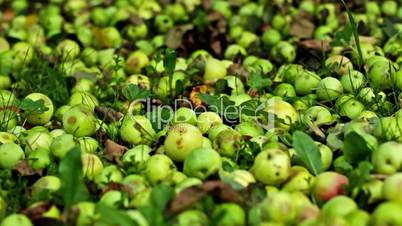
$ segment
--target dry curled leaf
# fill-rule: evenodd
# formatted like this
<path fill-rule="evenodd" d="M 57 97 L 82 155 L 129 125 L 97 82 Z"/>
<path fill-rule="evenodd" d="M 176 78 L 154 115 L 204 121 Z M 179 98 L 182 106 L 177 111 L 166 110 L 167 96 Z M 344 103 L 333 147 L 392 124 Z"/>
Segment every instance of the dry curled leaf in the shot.
<path fill-rule="evenodd" d="M 111 108 L 102 106 L 97 106 L 95 109 L 97 112 L 103 114 L 108 120 L 112 122 L 117 121 L 119 121 L 124 115 L 122 113 L 115 110 Z"/>
<path fill-rule="evenodd" d="M 133 195 L 132 191 L 129 186 L 123 184 L 112 182 L 107 185 L 107 186 L 102 189 L 102 194 L 103 194 L 109 191 L 114 190 L 122 191 L 127 194 L 128 194 L 129 197 L 132 197 Z"/>
<path fill-rule="evenodd" d="M 298 17 L 294 17 L 291 23 L 289 31 L 289 34 L 303 39 L 311 38 L 315 29 L 315 25 L 309 19 L 299 16 Z"/>
<path fill-rule="evenodd" d="M 47 212 L 52 206 L 52 204 L 47 202 L 43 202 L 39 204 L 34 206 L 34 207 L 29 208 L 23 211 L 24 216 L 25 215 L 32 220 L 34 220 L 38 219 L 43 218 L 43 214 Z"/>
<path fill-rule="evenodd" d="M 36 174 L 41 175 L 42 175 L 42 170 L 34 170 L 29 164 L 27 160 L 23 160 L 15 166 L 14 169 L 15 170 L 21 175 L 24 176 L 31 176 Z"/>
<path fill-rule="evenodd" d="M 312 50 L 316 50 L 328 52 L 331 48 L 330 43 L 330 41 L 326 40 L 320 40 L 310 39 L 308 40 L 304 40 L 299 42 L 299 45 L 304 48 Z"/>
<path fill-rule="evenodd" d="M 119 162 L 122 155 L 128 150 L 127 147 L 120 145 L 109 139 L 108 138 L 105 142 L 105 150 L 104 152 L 105 158 L 111 161 Z"/>
<path fill-rule="evenodd" d="M 220 181 L 208 181 L 200 185 L 194 186 L 187 188 L 181 192 L 174 198 L 170 204 L 170 211 L 173 213 L 178 213 L 186 209 L 199 201 L 208 195 L 212 195 L 214 198 L 223 202 L 231 202 L 240 203 L 242 199 L 240 196 L 231 186 Z"/>

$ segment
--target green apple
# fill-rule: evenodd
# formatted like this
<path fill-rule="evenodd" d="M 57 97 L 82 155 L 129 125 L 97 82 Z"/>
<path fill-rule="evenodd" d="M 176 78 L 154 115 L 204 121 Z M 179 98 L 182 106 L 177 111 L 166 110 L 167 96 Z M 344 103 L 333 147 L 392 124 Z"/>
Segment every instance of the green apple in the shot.
<path fill-rule="evenodd" d="M 289 156 L 287 153 L 279 149 L 268 149 L 261 152 L 255 157 L 253 165 L 250 170 L 253 174 L 257 180 L 267 185 L 279 186 L 289 178 L 291 171 L 291 164 Z"/>
<path fill-rule="evenodd" d="M 149 144 L 153 142 L 155 140 L 156 134 L 149 119 L 144 116 L 140 115 L 130 116 L 132 115 L 126 115 L 123 119 L 119 132 L 120 133 L 120 137 L 125 141 L 131 144 L 137 145 L 138 144 Z"/>
<path fill-rule="evenodd" d="M 22 214 L 17 214 L 15 213 L 8 216 L 2 220 L 0 226 L 33 226 L 33 224 L 30 219 L 26 216 Z"/>
<path fill-rule="evenodd" d="M 271 53 L 274 58 L 277 62 L 282 64 L 287 63 L 291 63 L 295 61 L 296 57 L 296 49 L 293 45 L 286 41 L 280 41 L 280 42 L 273 46 Z"/>
<path fill-rule="evenodd" d="M 325 62 L 325 66 L 330 69 L 333 73 L 335 73 L 339 75 L 343 75 L 353 70 L 353 65 L 352 63 L 347 57 L 339 55 L 335 55 L 327 58 Z"/>
<path fill-rule="evenodd" d="M 190 177 L 186 178 L 182 181 L 176 184 L 175 189 L 175 193 L 178 194 L 187 188 L 195 186 L 200 185 L 203 183 L 202 180 L 199 179 L 194 177 Z"/>
<path fill-rule="evenodd" d="M 256 181 L 253 175 L 253 174 L 246 170 L 239 169 L 235 169 L 232 171 L 226 171 L 223 169 L 222 168 L 219 172 L 219 176 L 221 180 L 225 181 L 229 181 L 242 186 L 245 188 L 246 188 L 251 184 L 256 183 Z"/>
<path fill-rule="evenodd" d="M 345 116 L 353 120 L 354 119 L 356 119 L 365 109 L 365 108 L 364 104 L 359 101 L 355 98 L 351 96 L 343 96 L 339 98 L 336 103 L 337 108 L 340 110 L 340 114 L 341 116 Z"/>
<path fill-rule="evenodd" d="M 93 225 L 96 219 L 96 214 L 95 210 L 96 206 L 95 203 L 91 202 L 80 202 L 73 208 L 77 210 L 78 210 L 77 222 L 77 226 L 88 226 Z"/>
<path fill-rule="evenodd" d="M 184 163 L 183 171 L 187 176 L 192 177 L 196 177 L 203 180 L 207 178 L 211 175 L 217 172 L 221 167 L 221 161 L 220 156 L 218 152 L 211 148 L 199 148 L 194 150 L 185 158 Z"/>
<path fill-rule="evenodd" d="M 151 148 L 149 146 L 145 145 L 138 145 L 133 148 L 126 151 L 123 156 L 122 158 L 122 162 L 139 170 L 143 169 L 145 166 L 146 161 L 147 161 L 150 157 Z"/>
<path fill-rule="evenodd" d="M 0 144 L 13 143 L 18 139 L 17 136 L 11 133 L 7 132 L 0 132 Z"/>
<path fill-rule="evenodd" d="M 230 129 L 232 128 L 224 124 L 216 124 L 218 125 L 213 125 L 208 131 L 208 136 L 209 140 L 213 141 L 212 142 L 217 138 L 220 133 L 221 132 L 228 129 Z"/>
<path fill-rule="evenodd" d="M 197 119 L 197 126 L 199 129 L 203 134 L 207 132 L 212 126 L 222 124 L 223 122 L 221 118 L 217 113 L 213 112 L 204 112 L 200 114 Z"/>
<path fill-rule="evenodd" d="M 365 78 L 363 74 L 360 72 L 355 70 L 353 71 L 352 71 L 342 75 L 342 76 L 340 79 L 340 81 L 345 91 L 350 93 L 354 93 L 359 90 L 363 86 L 365 82 Z"/>
<path fill-rule="evenodd" d="M 264 219 L 270 220 L 275 222 L 279 222 L 287 225 L 294 221 L 296 217 L 296 207 L 293 199 L 289 192 L 279 191 L 266 196 L 268 197 L 262 202 L 261 212 L 263 220 Z"/>
<path fill-rule="evenodd" d="M 224 204 L 219 204 L 214 210 L 212 214 L 212 219 L 217 219 L 216 225 L 219 226 L 243 226 L 245 225 L 246 217 L 244 211 L 239 205 L 232 203 L 222 203 Z"/>
<path fill-rule="evenodd" d="M 326 202 L 322 208 L 321 213 L 322 215 L 327 216 L 336 216 L 343 217 L 349 214 L 358 209 L 357 205 L 354 200 L 346 196 L 341 195 L 333 198 Z"/>
<path fill-rule="evenodd" d="M 320 151 L 322 163 L 323 169 L 326 170 L 330 168 L 332 164 L 333 157 L 333 153 L 331 149 L 326 145 L 319 142 L 315 142 Z"/>
<path fill-rule="evenodd" d="M 67 110 L 64 114 L 62 119 L 64 128 L 67 133 L 72 134 L 77 137 L 90 136 L 94 134 L 96 129 L 96 119 L 92 111 L 85 105 L 79 104 L 81 105 L 76 105 Z"/>
<path fill-rule="evenodd" d="M 54 106 L 50 98 L 43 94 L 39 93 L 31 93 L 25 97 L 25 99 L 29 99 L 33 101 L 35 101 L 42 100 L 44 105 L 47 109 L 47 110 L 42 113 L 30 112 L 28 112 L 27 118 L 27 122 L 33 125 L 43 125 L 49 122 L 51 119 L 53 115 L 54 111 Z"/>
<path fill-rule="evenodd" d="M 31 188 L 32 192 L 33 195 L 38 194 L 43 191 L 45 190 L 51 192 L 55 192 L 59 190 L 61 186 L 61 182 L 59 178 L 55 176 L 47 175 L 49 176 L 44 176 L 40 178 L 33 184 Z"/>
<path fill-rule="evenodd" d="M 347 186 L 349 182 L 348 178 L 341 174 L 334 172 L 329 171 L 321 173 L 317 176 L 313 183 L 312 188 L 312 194 L 315 199 L 319 202 L 326 202 L 339 195 L 343 195 L 347 193 L 346 192 L 345 186 Z"/>
<path fill-rule="evenodd" d="M 303 73 L 295 78 L 295 84 L 294 82 L 295 89 L 298 95 L 305 95 L 313 93 L 315 89 L 321 80 L 321 78 L 316 74 L 312 72 L 305 70 L 304 69 Z"/>
<path fill-rule="evenodd" d="M 132 74 L 133 73 L 138 73 L 145 67 L 149 64 L 149 59 L 147 55 L 143 52 L 139 50 L 132 52 L 128 57 L 126 61 L 126 71 Z"/>
<path fill-rule="evenodd" d="M 207 215 L 201 211 L 197 210 L 186 210 L 178 215 L 177 218 L 177 226 L 190 226 L 188 225 L 195 226 L 205 226 L 209 224 L 209 219 Z"/>
<path fill-rule="evenodd" d="M 294 123 L 299 120 L 299 115 L 295 108 L 289 103 L 285 101 L 281 100 L 277 98 L 270 98 L 266 103 L 266 105 L 265 110 L 269 113 L 274 114 L 279 120 L 279 122 L 275 122 L 275 126 L 276 124 L 279 128 L 288 129 Z M 271 119 L 266 119 L 269 120 Z"/>
<path fill-rule="evenodd" d="M 402 136 L 402 131 L 400 126 L 402 125 L 402 118 L 398 117 L 390 116 L 386 117 L 382 117 L 378 119 L 375 123 L 374 132 L 373 130 L 373 135 L 380 139 L 387 141 L 394 140 L 401 140 Z"/>
<path fill-rule="evenodd" d="M 85 153 L 81 155 L 82 165 L 83 169 L 82 170 L 85 177 L 90 180 L 94 180 L 95 177 L 102 172 L 103 167 L 103 163 L 102 162 L 98 156 L 94 154 Z"/>
<path fill-rule="evenodd" d="M 220 155 L 229 157 L 233 157 L 237 154 L 241 147 L 241 139 L 240 132 L 239 134 L 236 130 L 230 129 L 226 129 L 228 130 L 221 131 L 213 142 L 213 147 L 218 151 Z"/>
<path fill-rule="evenodd" d="M 135 195 L 147 189 L 148 189 L 149 185 L 147 181 L 144 176 L 136 174 L 130 174 L 122 179 L 121 184 L 127 186 L 127 187 L 132 194 Z"/>
<path fill-rule="evenodd" d="M 126 197 L 123 197 L 123 193 L 121 191 L 115 190 L 110 190 L 106 192 L 102 194 L 102 195 L 100 198 L 99 203 L 101 203 L 113 208 L 118 208 L 123 204 L 128 205 L 127 201 L 128 201 Z"/>
<path fill-rule="evenodd" d="M 372 215 L 370 222 L 370 225 L 381 226 L 386 226 L 393 225 L 397 226 L 402 225 L 402 207 L 400 203 L 394 202 L 384 202 L 379 205 L 376 208 L 373 212 Z"/>
<path fill-rule="evenodd" d="M 382 144 L 376 149 L 374 150 L 372 154 L 372 158 L 373 170 L 378 173 L 391 175 L 397 172 L 401 169 L 402 163 L 402 144 L 397 142 L 391 141 Z"/>
<path fill-rule="evenodd" d="M 183 172 L 179 171 L 174 171 L 170 179 L 170 183 L 171 182 L 176 185 L 182 182 L 188 178 Z"/>
<path fill-rule="evenodd" d="M 202 146 L 200 147 L 205 148 L 212 148 L 212 144 L 211 139 L 210 141 L 207 137 L 203 137 L 203 139 Z"/>
<path fill-rule="evenodd" d="M 343 88 L 341 83 L 338 79 L 331 77 L 327 77 L 323 79 L 322 79 L 317 86 L 316 94 L 317 94 L 318 99 L 325 100 L 333 100 L 339 97 L 343 92 Z"/>
<path fill-rule="evenodd" d="M 0 130 L 3 131 L 10 131 L 16 127 L 17 126 L 18 118 L 19 118 L 16 112 L 12 110 L 8 109 L 3 109 L 3 111 L 0 107 Z"/>
<path fill-rule="evenodd" d="M 30 130 L 25 131 L 22 135 L 22 139 L 26 145 L 26 149 L 25 149 L 28 153 L 37 149 L 41 148 L 45 149 L 49 149 L 51 145 L 53 139 L 50 135 L 48 131 L 39 131 L 34 129 L 38 127 L 35 127 Z"/>
<path fill-rule="evenodd" d="M 118 183 L 122 181 L 123 177 L 123 175 L 119 168 L 115 165 L 110 165 L 103 168 L 100 173 L 95 176 L 94 181 L 98 187 L 102 188 L 106 186 L 110 183 Z"/>
<path fill-rule="evenodd" d="M 360 210 L 356 210 L 346 215 L 345 218 L 348 224 L 348 225 L 359 226 L 367 226 L 369 225 L 370 217 L 369 213 L 365 212 L 367 211 Z"/>
<path fill-rule="evenodd" d="M 74 140 L 74 136 L 70 134 L 63 134 L 59 136 L 55 138 L 54 138 L 50 146 L 50 152 L 56 157 L 61 159 L 62 158 L 72 149 L 77 145 L 76 141 Z"/>
<path fill-rule="evenodd" d="M 386 178 L 383 185 L 383 197 L 387 200 L 389 201 L 402 202 L 402 195 L 401 191 L 402 185 L 402 173 L 396 173 Z"/>
<path fill-rule="evenodd" d="M 77 138 L 77 141 L 82 153 L 95 153 L 99 147 L 99 143 L 98 142 L 95 138 L 89 137 L 81 137 Z"/>
<path fill-rule="evenodd" d="M 68 105 L 70 106 L 74 106 L 80 104 L 87 106 L 87 107 L 93 111 L 95 110 L 95 107 L 99 106 L 99 103 L 95 96 L 88 92 L 78 91 L 76 92 L 74 92 L 70 97 Z"/>
<path fill-rule="evenodd" d="M 77 42 L 74 41 L 69 39 L 65 39 L 59 43 L 56 48 L 56 52 L 57 52 L 59 56 L 61 56 L 63 60 L 69 61 L 79 56 L 80 52 L 80 47 Z"/>
<path fill-rule="evenodd" d="M 303 192 L 304 194 L 308 194 L 310 191 L 312 182 L 314 177 L 303 167 L 297 166 L 293 166 L 291 169 L 290 177 L 282 187 L 282 190 L 290 192 L 297 191 Z"/>
<path fill-rule="evenodd" d="M 40 148 L 29 153 L 27 159 L 30 166 L 34 169 L 44 169 L 51 164 L 50 152 L 48 149 Z"/>
<path fill-rule="evenodd" d="M 1 155 L 0 162 L 0 168 L 5 169 L 11 169 L 16 165 L 22 160 L 26 157 L 25 156 L 24 152 L 21 147 L 17 144 L 13 143 L 7 143 L 5 144 L 1 144 L 0 147 L 0 157 Z"/>
<path fill-rule="evenodd" d="M 166 156 L 167 154 L 172 160 L 177 161 L 183 161 L 193 150 L 201 147 L 203 143 L 203 138 L 202 134 L 198 128 L 190 124 L 183 123 L 179 123 L 172 126 L 169 130 L 164 144 Z"/>
<path fill-rule="evenodd" d="M 303 117 L 304 122 L 308 123 L 310 122 L 318 126 L 328 124 L 333 122 L 334 120 L 330 111 L 326 108 L 322 106 L 316 106 L 313 106 L 307 109 L 304 114 Z"/>
<path fill-rule="evenodd" d="M 384 182 L 376 179 L 377 180 L 372 180 L 368 182 L 365 183 L 362 187 L 362 189 L 365 195 L 367 195 L 369 204 L 377 203 L 382 200 L 384 199 L 383 194 L 383 186 Z"/>
<path fill-rule="evenodd" d="M 196 125 L 197 121 L 197 118 L 195 113 L 192 109 L 185 107 L 181 107 L 175 112 L 174 117 L 172 121 L 173 124 L 182 123 L 187 123 L 192 125 Z"/>
<path fill-rule="evenodd" d="M 395 73 L 395 69 L 391 62 L 385 61 L 377 61 L 368 69 L 367 74 L 368 79 L 371 87 L 378 90 L 384 90 L 391 87 L 392 83 L 391 78 L 395 77 L 393 74 Z"/>
<path fill-rule="evenodd" d="M 205 63 L 204 74 L 203 78 L 205 82 L 213 83 L 217 80 L 223 78 L 227 75 L 227 70 L 223 62 L 217 59 L 210 57 L 206 59 Z"/>
<path fill-rule="evenodd" d="M 284 97 L 295 97 L 297 96 L 296 91 L 292 84 L 286 83 L 281 83 L 277 85 L 273 92 L 273 93 L 275 96 Z"/>
<path fill-rule="evenodd" d="M 147 178 L 150 183 L 155 184 L 164 180 L 171 176 L 176 167 L 171 159 L 165 155 L 160 154 L 156 154 L 152 156 L 151 156 L 146 163 L 145 170 L 145 174 Z"/>

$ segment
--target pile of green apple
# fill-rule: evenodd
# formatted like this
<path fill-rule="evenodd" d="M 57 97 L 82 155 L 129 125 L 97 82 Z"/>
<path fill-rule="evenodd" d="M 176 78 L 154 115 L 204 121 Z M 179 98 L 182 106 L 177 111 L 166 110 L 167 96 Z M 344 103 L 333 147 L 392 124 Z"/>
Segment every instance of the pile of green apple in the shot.
<path fill-rule="evenodd" d="M 46 1 L 0 0 L 0 226 L 64 225 L 95 226 L 133 225 L 152 226 L 402 226 L 402 2 L 395 0 L 373 1 L 350 1 L 282 0 L 183 0 L 169 1 L 147 0 L 52 0 Z M 183 194 L 201 189 L 206 180 L 228 185 L 242 200 L 233 200 L 213 194 L 192 201 Z M 65 199 L 66 187 L 74 188 L 61 174 L 63 170 L 77 172 L 76 188 L 82 181 L 91 198 L 83 198 L 77 189 L 71 202 Z M 220 107 L 237 109 L 254 104 L 254 114 L 240 112 L 233 119 L 222 112 Z M 78 148 L 81 158 L 79 169 L 65 168 Z M 156 200 L 155 196 L 161 185 L 170 188 L 173 195 Z M 173 212 L 170 204 L 185 196 L 186 207 Z M 163 110 L 168 106 L 173 109 L 167 121 Z M 296 134 L 302 131 L 308 138 L 296 141 Z M 109 209 L 110 215 L 99 209 L 99 204 Z"/>

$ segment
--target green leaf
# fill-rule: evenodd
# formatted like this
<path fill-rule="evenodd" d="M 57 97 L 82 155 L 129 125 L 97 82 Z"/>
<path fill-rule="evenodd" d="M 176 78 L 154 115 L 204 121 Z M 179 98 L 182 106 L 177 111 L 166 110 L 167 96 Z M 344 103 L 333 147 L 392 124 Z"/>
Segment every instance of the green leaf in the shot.
<path fill-rule="evenodd" d="M 354 17 L 352 13 L 349 8 L 346 4 L 344 0 L 341 0 L 342 3 L 346 9 L 349 20 L 349 23 L 352 29 L 353 34 L 357 50 L 358 50 L 359 60 L 358 64 L 359 66 L 364 63 L 362 50 L 361 49 L 360 41 L 358 31 L 358 27 L 354 19 Z"/>
<path fill-rule="evenodd" d="M 63 197 L 66 208 L 70 210 L 71 206 L 79 202 L 89 200 L 89 193 L 83 179 L 82 164 L 81 157 L 81 153 L 79 147 L 75 147 L 69 151 L 60 163 L 59 168 L 59 175 L 61 182 L 61 193 Z"/>
<path fill-rule="evenodd" d="M 252 72 L 250 78 L 247 82 L 250 88 L 254 89 L 258 91 L 262 90 L 263 89 L 272 85 L 272 81 L 271 80 L 267 78 L 263 78 L 261 74 L 262 73 Z"/>
<path fill-rule="evenodd" d="M 370 137 L 372 136 L 367 134 L 360 134 L 354 131 L 352 131 L 347 134 L 344 139 L 343 148 L 342 150 L 346 160 L 353 165 L 357 166 L 359 162 L 366 160 L 368 160 L 371 155 L 373 149 L 376 145 L 376 141 L 374 137 Z"/>
<path fill-rule="evenodd" d="M 199 11 L 196 16 L 194 20 L 193 19 L 193 24 L 195 25 L 197 29 L 202 31 L 206 29 L 210 23 L 208 19 L 208 15 L 203 11 Z"/>
<path fill-rule="evenodd" d="M 216 93 L 226 93 L 226 91 L 228 87 L 228 83 L 226 79 L 220 79 L 216 81 L 215 84 L 214 83 Z"/>
<path fill-rule="evenodd" d="M 151 95 L 149 91 L 141 88 L 137 85 L 133 84 L 129 84 L 129 85 L 123 88 L 122 93 L 125 98 L 129 101 L 133 101 L 137 99 L 141 99 L 149 97 Z"/>
<path fill-rule="evenodd" d="M 153 204 L 153 206 L 157 208 L 162 211 L 164 210 L 169 201 L 173 198 L 174 194 L 174 189 L 169 186 L 165 184 L 159 184 L 152 189 L 151 196 L 151 200 Z"/>
<path fill-rule="evenodd" d="M 254 206 L 250 209 L 249 214 L 249 225 L 254 226 L 260 226 L 261 224 L 261 208 L 256 207 L 258 206 Z"/>
<path fill-rule="evenodd" d="M 149 225 L 156 226 L 165 226 L 165 220 L 163 215 L 161 211 L 157 208 L 151 205 L 145 205 L 147 206 L 143 206 L 138 209 L 147 221 Z"/>
<path fill-rule="evenodd" d="M 335 33 L 335 37 L 334 38 L 332 42 L 331 40 L 331 46 L 342 46 L 345 44 L 350 44 L 351 41 L 353 36 L 353 29 L 349 22 L 343 28 L 343 29 Z"/>
<path fill-rule="evenodd" d="M 164 67 L 168 75 L 173 75 L 175 69 L 176 63 L 176 54 L 175 50 L 171 49 L 172 48 L 167 48 L 166 51 L 164 61 Z"/>
<path fill-rule="evenodd" d="M 384 18 L 384 21 L 382 27 L 383 30 L 388 37 L 392 37 L 396 35 L 398 32 L 398 31 L 395 27 L 393 22 L 388 18 Z"/>
<path fill-rule="evenodd" d="M 138 224 L 133 220 L 125 213 L 124 212 L 108 206 L 104 204 L 100 203 L 98 203 L 97 202 L 95 212 L 100 215 L 100 220 L 102 223 L 106 223 L 107 225 L 120 226 L 137 226 Z"/>
<path fill-rule="evenodd" d="M 232 101 L 226 96 L 219 97 L 207 94 L 198 94 L 199 98 L 208 105 L 209 109 L 219 114 L 227 119 L 232 120 L 237 119 L 239 116 L 239 108 L 235 106 L 235 102 Z"/>
<path fill-rule="evenodd" d="M 307 134 L 301 131 L 295 131 L 293 134 L 293 146 L 295 150 L 296 154 L 306 166 L 309 170 L 311 172 L 315 175 L 317 175 L 323 172 L 323 168 L 322 164 L 320 151 L 316 144 L 315 144 L 313 139 Z"/>
<path fill-rule="evenodd" d="M 40 99 L 35 101 L 31 99 L 27 98 L 23 99 L 18 105 L 18 107 L 25 111 L 25 112 L 30 113 L 40 114 L 48 110 L 48 109 L 45 105 L 44 100 Z"/>
<path fill-rule="evenodd" d="M 372 164 L 371 163 L 367 161 L 362 161 L 364 162 L 360 162 L 358 166 L 352 174 L 352 175 L 349 176 L 351 182 L 350 186 L 353 190 L 353 188 L 358 188 L 360 189 L 366 182 L 371 180 L 371 176 L 370 174 L 373 168 Z"/>

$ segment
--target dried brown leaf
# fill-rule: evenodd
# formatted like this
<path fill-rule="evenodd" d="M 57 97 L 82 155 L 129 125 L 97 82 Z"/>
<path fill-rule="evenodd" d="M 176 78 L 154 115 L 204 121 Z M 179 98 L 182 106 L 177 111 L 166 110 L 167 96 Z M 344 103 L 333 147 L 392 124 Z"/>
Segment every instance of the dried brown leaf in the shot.
<path fill-rule="evenodd" d="M 315 29 L 315 25 L 309 19 L 299 16 L 298 17 L 294 17 L 291 23 L 289 31 L 289 34 L 303 39 L 311 38 Z"/>
<path fill-rule="evenodd" d="M 117 121 L 119 121 L 124 115 L 122 113 L 115 110 L 111 108 L 102 106 L 97 106 L 95 109 L 97 112 L 103 114 L 108 120 L 112 122 Z"/>
<path fill-rule="evenodd" d="M 38 219 L 43 218 L 43 214 L 47 212 L 52 206 L 52 204 L 47 202 L 42 202 L 44 203 L 41 203 L 25 210 L 23 212 L 26 216 L 32 220 L 34 220 Z"/>
<path fill-rule="evenodd" d="M 170 204 L 170 211 L 173 213 L 178 213 L 188 208 L 202 199 L 208 195 L 212 195 L 214 198 L 223 202 L 231 202 L 240 203 L 242 200 L 240 196 L 230 185 L 226 184 L 221 181 L 208 181 L 201 185 L 194 186 L 187 188 L 181 192 L 174 198 Z"/>
<path fill-rule="evenodd" d="M 29 164 L 27 160 L 23 160 L 15 166 L 14 169 L 15 170 L 21 175 L 24 176 L 31 176 L 36 174 L 41 175 L 42 175 L 42 170 L 34 170 Z"/>
<path fill-rule="evenodd" d="M 122 155 L 128 150 L 127 147 L 120 145 L 109 139 L 108 138 L 105 142 L 105 150 L 104 152 L 105 158 L 111 161 L 119 162 Z"/>
<path fill-rule="evenodd" d="M 326 40 L 320 40 L 310 39 L 308 40 L 304 40 L 299 42 L 299 45 L 304 48 L 312 50 L 316 50 L 328 52 L 331 48 L 330 43 L 330 41 Z"/>

